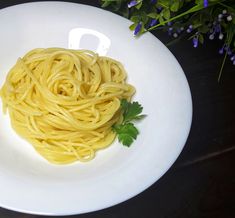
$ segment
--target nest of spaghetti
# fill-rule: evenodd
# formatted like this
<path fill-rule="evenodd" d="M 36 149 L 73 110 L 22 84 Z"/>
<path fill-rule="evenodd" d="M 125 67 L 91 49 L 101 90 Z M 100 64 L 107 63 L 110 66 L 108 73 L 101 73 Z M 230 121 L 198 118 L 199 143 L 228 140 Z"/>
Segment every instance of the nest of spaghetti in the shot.
<path fill-rule="evenodd" d="M 92 160 L 98 150 L 108 147 L 113 141 L 116 135 L 112 130 L 112 126 L 121 120 L 120 103 L 121 99 L 125 99 L 130 100 L 135 91 L 134 87 L 126 82 L 127 75 L 122 64 L 115 60 L 108 57 L 100 56 L 92 51 L 84 50 L 73 50 L 58 48 L 46 48 L 48 49 L 37 48 L 27 53 L 23 58 L 19 58 L 17 62 L 9 72 L 5 82 L 0 92 L 3 104 L 3 111 L 9 113 L 11 124 L 16 133 L 31 143 L 37 152 L 50 162 L 56 164 L 65 164 L 77 161 L 83 162 Z"/>

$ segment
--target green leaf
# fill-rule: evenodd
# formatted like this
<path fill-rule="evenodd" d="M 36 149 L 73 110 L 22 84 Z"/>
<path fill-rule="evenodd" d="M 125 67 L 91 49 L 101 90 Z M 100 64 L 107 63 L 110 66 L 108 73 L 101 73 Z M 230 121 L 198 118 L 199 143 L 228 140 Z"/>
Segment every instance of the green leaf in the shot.
<path fill-rule="evenodd" d="M 170 7 L 170 10 L 173 12 L 177 12 L 179 9 L 180 4 L 179 1 L 174 2 Z"/>
<path fill-rule="evenodd" d="M 196 29 L 200 27 L 200 26 L 204 26 L 199 22 L 194 22 L 193 24 L 193 28 Z"/>
<path fill-rule="evenodd" d="M 153 19 L 156 19 L 156 17 L 160 16 L 156 13 L 154 12 L 147 14 L 147 16 Z"/>
<path fill-rule="evenodd" d="M 202 25 L 204 26 L 200 26 L 198 29 L 199 32 L 203 33 L 207 33 L 209 31 L 209 27 L 206 25 Z"/>
<path fill-rule="evenodd" d="M 123 111 L 126 111 L 128 108 L 129 103 L 126 99 L 122 99 L 121 102 L 121 107 Z"/>
<path fill-rule="evenodd" d="M 142 33 L 146 32 L 146 30 L 144 26 L 145 25 L 142 25 L 139 35 L 144 34 Z"/>
<path fill-rule="evenodd" d="M 136 116 L 133 120 L 140 120 L 144 119 L 147 115 L 144 114 Z"/>
<path fill-rule="evenodd" d="M 142 5 L 142 0 L 140 3 L 135 6 L 135 8 L 139 10 L 140 9 Z"/>
<path fill-rule="evenodd" d="M 163 24 L 164 22 L 164 20 L 162 16 L 160 16 L 159 19 L 159 24 Z"/>
<path fill-rule="evenodd" d="M 138 24 L 137 23 L 133 23 L 133 24 L 129 26 L 129 29 L 132 31 L 134 31 L 136 27 Z"/>
<path fill-rule="evenodd" d="M 205 43 L 204 42 L 204 36 L 201 34 L 199 34 L 198 39 L 201 44 Z"/>
<path fill-rule="evenodd" d="M 158 5 L 165 8 L 168 8 L 169 6 L 170 1 L 168 0 L 158 0 Z"/>
<path fill-rule="evenodd" d="M 129 146 L 133 143 L 134 139 L 130 136 L 127 134 L 119 134 L 118 137 L 119 142 L 121 142 L 124 146 L 131 147 Z"/>
<path fill-rule="evenodd" d="M 141 12 L 141 20 L 144 24 L 147 23 L 148 19 L 147 14 L 145 12 Z"/>
<path fill-rule="evenodd" d="M 199 5 L 203 4 L 203 0 L 197 0 L 194 2 L 198 5 Z"/>
<path fill-rule="evenodd" d="M 120 142 L 124 145 L 129 147 L 137 137 L 137 136 L 139 133 L 139 132 L 135 126 L 131 123 L 129 123 L 125 124 L 117 125 L 114 129 L 117 133 L 118 134 L 118 138 L 119 142 Z"/>
<path fill-rule="evenodd" d="M 115 4 L 112 4 L 113 8 L 112 10 L 116 12 L 120 10 L 122 2 L 122 0 L 115 0 Z"/>
<path fill-rule="evenodd" d="M 121 106 L 123 110 L 123 112 L 124 122 L 128 122 L 134 119 L 142 112 L 143 108 L 138 102 L 134 102 L 132 103 L 125 101 L 127 100 L 122 100 L 121 102 Z"/>
<path fill-rule="evenodd" d="M 142 115 L 141 113 L 143 109 L 143 107 L 137 102 L 132 102 L 134 103 L 129 102 L 125 99 L 122 99 L 121 102 L 121 106 L 120 106 L 123 113 L 123 120 L 121 124 L 116 124 L 112 126 L 113 131 L 117 133 L 118 140 L 125 146 L 127 146 L 129 147 L 137 137 L 137 136 L 139 133 L 138 129 L 137 129 L 131 121 L 134 121 L 143 119 L 147 115 Z"/>
<path fill-rule="evenodd" d="M 102 1 L 101 7 L 104 7 L 102 8 L 106 7 L 111 6 L 111 9 L 114 11 L 118 11 L 120 9 L 122 2 L 122 0 L 102 0 L 101 3 Z"/>
<path fill-rule="evenodd" d="M 111 1 L 104 1 L 104 3 L 102 3 L 101 7 L 103 8 L 109 6 L 111 3 Z"/>
<path fill-rule="evenodd" d="M 138 15 L 135 15 L 131 16 L 130 20 L 135 23 L 138 23 L 140 20 L 140 16 Z"/>
<path fill-rule="evenodd" d="M 186 3 L 184 1 L 179 1 L 179 8 L 180 8 Z"/>
<path fill-rule="evenodd" d="M 162 10 L 163 16 L 165 19 L 170 19 L 170 10 L 166 8 L 165 10 L 164 8 L 163 12 Z"/>

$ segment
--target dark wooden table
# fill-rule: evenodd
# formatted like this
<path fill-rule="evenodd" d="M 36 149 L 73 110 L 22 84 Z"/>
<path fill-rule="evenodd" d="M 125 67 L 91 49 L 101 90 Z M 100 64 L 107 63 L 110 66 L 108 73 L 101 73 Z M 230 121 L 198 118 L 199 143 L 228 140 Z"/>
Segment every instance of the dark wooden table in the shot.
<path fill-rule="evenodd" d="M 165 175 L 158 181 L 144 192 L 133 198 L 125 202 L 107 209 L 95 212 L 69 217 L 90 218 L 196 218 L 235 218 L 235 117 L 234 113 L 235 109 L 235 68 L 230 61 L 226 63 L 221 81 L 217 83 L 218 73 L 223 58 L 217 53 L 222 43 L 218 41 L 206 41 L 204 46 L 194 49 L 190 41 L 185 40 L 168 47 L 176 57 L 183 68 L 188 80 L 191 89 L 193 101 L 193 119 L 191 131 L 184 149 L 175 163 Z M 19 213 L 0 208 L 0 218 L 31 218 L 40 216 Z M 29 1 L 9 1 L 0 1 L 0 8 Z M 98 1 L 71 1 L 95 6 L 99 6 Z M 162 42 L 167 42 L 167 36 L 163 33 L 154 33 Z"/>

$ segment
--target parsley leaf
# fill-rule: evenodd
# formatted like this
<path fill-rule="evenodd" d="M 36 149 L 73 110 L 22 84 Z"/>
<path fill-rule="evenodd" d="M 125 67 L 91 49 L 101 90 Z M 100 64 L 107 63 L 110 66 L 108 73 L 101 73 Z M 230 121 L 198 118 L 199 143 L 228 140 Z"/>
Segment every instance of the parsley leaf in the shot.
<path fill-rule="evenodd" d="M 125 146 L 129 147 L 137 137 L 137 136 L 139 133 L 138 129 L 135 127 L 133 123 L 125 123 L 127 124 L 122 124 L 114 126 L 114 128 L 117 134 L 118 134 L 118 138 L 119 142 L 120 142 Z"/>
<path fill-rule="evenodd" d="M 120 124 L 115 124 L 113 127 L 113 131 L 117 133 L 118 139 L 124 146 L 130 147 L 130 146 L 137 137 L 137 136 L 139 133 L 138 129 L 136 128 L 132 122 L 133 121 L 139 120 L 144 118 L 146 115 L 141 114 L 143 109 L 143 107 L 137 102 L 133 102 L 131 103 L 126 100 L 126 99 L 122 99 L 124 100 L 121 100 L 121 108 L 123 115 L 123 122 Z"/>
<path fill-rule="evenodd" d="M 139 118 L 139 116 L 138 115 L 142 113 L 143 107 L 137 102 L 129 103 L 131 102 L 129 102 L 125 99 L 124 98 L 121 102 L 121 108 L 122 106 L 124 121 L 122 122 L 128 122 Z"/>

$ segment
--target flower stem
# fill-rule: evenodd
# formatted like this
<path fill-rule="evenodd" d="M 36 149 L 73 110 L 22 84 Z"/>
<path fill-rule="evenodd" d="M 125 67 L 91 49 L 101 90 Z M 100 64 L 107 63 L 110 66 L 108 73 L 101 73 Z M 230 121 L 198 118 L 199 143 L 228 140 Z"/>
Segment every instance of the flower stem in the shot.
<path fill-rule="evenodd" d="M 188 14 L 193 13 L 197 11 L 201 11 L 200 10 L 204 9 L 204 5 L 203 4 L 200 4 L 196 5 L 188 10 L 178 15 L 173 17 L 158 24 L 152 27 L 148 28 L 146 32 L 149 31 L 153 30 L 158 27 L 161 26 L 165 25 L 167 23 L 182 17 Z M 219 0 L 212 3 L 210 3 L 208 7 L 206 8 L 208 8 L 218 3 L 218 2 Z M 224 0 L 222 0 L 223 3 Z"/>
<path fill-rule="evenodd" d="M 226 8 L 230 9 L 230 10 L 235 12 L 235 9 L 234 8 L 227 5 L 221 2 L 218 3 L 218 4 Z"/>
<path fill-rule="evenodd" d="M 220 82 L 221 77 L 225 63 L 227 56 L 228 52 L 227 50 L 224 56 L 222 64 L 220 69 L 218 78 L 218 82 Z"/>

